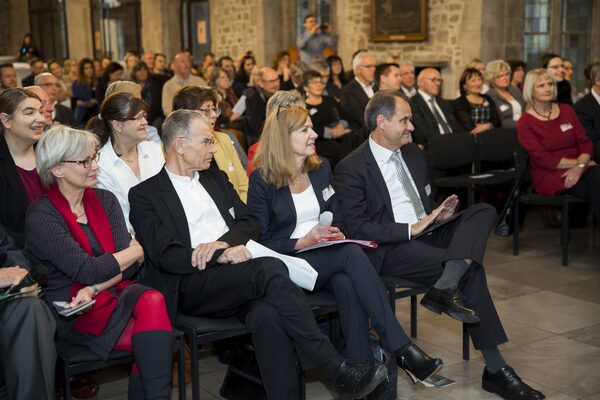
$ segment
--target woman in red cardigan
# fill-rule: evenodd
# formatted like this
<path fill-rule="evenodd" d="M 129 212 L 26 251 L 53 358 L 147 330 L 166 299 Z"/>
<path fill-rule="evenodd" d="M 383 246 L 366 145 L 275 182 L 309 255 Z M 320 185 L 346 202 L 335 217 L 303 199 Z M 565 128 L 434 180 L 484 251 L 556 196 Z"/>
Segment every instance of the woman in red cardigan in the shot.
<path fill-rule="evenodd" d="M 526 111 L 517 124 L 519 141 L 530 158 L 530 166 L 534 187 L 538 193 L 549 195 L 567 193 L 590 201 L 594 213 L 600 221 L 600 170 L 591 158 L 593 147 L 571 106 L 555 102 L 557 93 L 555 81 L 545 69 L 536 69 L 529 72 L 526 76 L 523 93 L 526 104 Z"/>

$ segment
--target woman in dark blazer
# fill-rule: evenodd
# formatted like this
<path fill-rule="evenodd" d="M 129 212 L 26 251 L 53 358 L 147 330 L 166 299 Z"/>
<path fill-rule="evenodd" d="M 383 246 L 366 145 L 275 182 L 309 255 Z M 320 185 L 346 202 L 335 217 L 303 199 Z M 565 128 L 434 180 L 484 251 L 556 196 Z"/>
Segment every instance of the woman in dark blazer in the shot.
<path fill-rule="evenodd" d="M 463 73 L 459 82 L 461 95 L 454 103 L 454 113 L 456 118 L 462 127 L 467 131 L 475 135 L 493 128 L 497 128 L 501 126 L 501 121 L 492 99 L 487 95 L 482 93 L 483 79 L 481 72 L 473 68 L 467 68 Z"/>
<path fill-rule="evenodd" d="M 44 127 L 44 118 L 41 112 L 41 101 L 34 93 L 23 89 L 16 88 L 3 91 L 0 95 L 0 221 L 19 248 L 23 248 L 25 239 L 25 213 L 29 204 L 42 195 L 43 191 L 41 182 L 36 169 L 36 165 L 34 145 L 38 142 L 42 135 Z"/>
<path fill-rule="evenodd" d="M 353 244 L 342 244 L 296 253 L 296 251 L 329 240 L 344 239 L 342 216 L 332 184 L 332 174 L 328 163 L 319 159 L 315 152 L 315 142 L 317 135 L 313 130 L 308 111 L 300 107 L 280 107 L 268 116 L 261 137 L 261 144 L 255 162 L 258 169 L 251 174 L 248 198 L 248 206 L 251 212 L 259 218 L 262 228 L 261 243 L 275 251 L 305 259 L 319 273 L 314 290 L 326 289 L 333 293 L 337 300 L 343 333 L 347 340 L 346 357 L 373 360 L 368 344 L 369 318 L 373 327 L 380 335 L 384 348 L 395 355 L 398 363 L 415 381 L 424 380 L 443 366 L 441 359 L 432 359 L 411 342 L 402 329 L 389 305 L 383 284 L 366 256 L 358 246 Z M 319 215 L 325 211 L 333 212 L 333 225 L 321 229 L 318 225 Z"/>

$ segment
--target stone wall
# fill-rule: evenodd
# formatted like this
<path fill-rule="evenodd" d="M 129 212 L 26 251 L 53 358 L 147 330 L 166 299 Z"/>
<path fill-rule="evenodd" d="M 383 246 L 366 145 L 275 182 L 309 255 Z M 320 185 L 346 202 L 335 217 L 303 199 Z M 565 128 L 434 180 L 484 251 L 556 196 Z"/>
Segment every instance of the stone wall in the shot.
<path fill-rule="evenodd" d="M 24 34 L 30 31 L 29 13 L 27 3 L 20 0 L 0 0 L 0 39 L 0 55 L 17 56 Z"/>
<path fill-rule="evenodd" d="M 351 68 L 351 56 L 354 51 L 360 48 L 367 48 L 375 54 L 378 62 L 385 62 L 390 55 L 398 55 L 404 59 L 410 59 L 418 65 L 443 65 L 442 74 L 444 79 L 445 97 L 454 97 L 458 89 L 458 79 L 465 63 L 474 57 L 481 57 L 481 44 L 482 14 L 483 0 L 428 0 L 428 37 L 426 41 L 420 42 L 374 42 L 370 40 L 370 25 L 371 19 L 370 0 L 337 0 L 337 31 L 339 35 L 338 49 L 340 56 L 346 61 L 345 68 Z"/>
<path fill-rule="evenodd" d="M 69 57 L 79 59 L 86 57 L 93 57 L 93 40 L 92 36 L 93 32 L 91 24 L 91 15 L 90 2 L 87 0 L 69 0 L 65 3 L 68 38 Z"/>

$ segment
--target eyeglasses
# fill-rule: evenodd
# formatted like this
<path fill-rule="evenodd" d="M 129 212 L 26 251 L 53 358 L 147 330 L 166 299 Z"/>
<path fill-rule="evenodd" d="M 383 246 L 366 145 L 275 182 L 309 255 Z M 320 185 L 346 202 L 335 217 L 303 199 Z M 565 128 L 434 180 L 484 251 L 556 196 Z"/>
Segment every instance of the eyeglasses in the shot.
<path fill-rule="evenodd" d="M 279 78 L 275 78 L 277 79 L 267 80 L 263 80 L 263 83 L 268 84 L 273 84 L 277 82 L 279 82 Z"/>
<path fill-rule="evenodd" d="M 200 141 L 201 144 L 208 145 L 215 145 L 216 143 L 216 139 L 214 138 L 205 138 Z"/>
<path fill-rule="evenodd" d="M 38 86 L 47 87 L 53 87 L 53 86 L 57 88 L 60 88 L 60 85 L 56 83 L 42 83 Z"/>
<path fill-rule="evenodd" d="M 372 69 L 376 68 L 376 65 L 372 64 L 369 64 L 365 65 L 359 64 L 359 66 L 370 69 Z"/>
<path fill-rule="evenodd" d="M 141 114 L 141 115 L 126 119 L 126 120 L 135 121 L 141 121 L 142 119 L 147 121 L 148 114 L 146 113 Z"/>
<path fill-rule="evenodd" d="M 89 157 L 83 160 L 64 160 L 60 162 L 65 163 L 72 163 L 81 165 L 83 168 L 88 169 L 92 164 L 93 161 L 98 162 L 100 158 L 100 154 L 101 153 L 97 152 L 91 157 Z"/>
<path fill-rule="evenodd" d="M 215 116 L 219 116 L 221 113 L 221 109 L 217 107 L 214 107 L 210 108 L 201 108 L 197 110 L 204 114 L 210 115 L 211 113 L 217 115 Z"/>
<path fill-rule="evenodd" d="M 438 84 L 439 82 L 439 84 L 443 83 L 443 79 L 439 78 L 425 78 L 423 79 L 428 80 L 432 82 Z"/>
<path fill-rule="evenodd" d="M 497 75 L 496 79 L 510 77 L 510 73 L 506 72 L 504 73 L 500 73 L 502 74 Z"/>

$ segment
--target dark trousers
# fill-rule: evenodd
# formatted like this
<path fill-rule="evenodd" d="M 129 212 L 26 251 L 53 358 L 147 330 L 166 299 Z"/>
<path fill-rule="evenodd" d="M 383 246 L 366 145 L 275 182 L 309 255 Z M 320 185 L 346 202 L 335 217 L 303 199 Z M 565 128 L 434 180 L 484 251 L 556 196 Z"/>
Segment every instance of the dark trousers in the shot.
<path fill-rule="evenodd" d="M 305 259 L 319 274 L 315 287 L 315 291 L 324 288 L 332 292 L 338 304 L 338 310 L 340 317 L 340 324 L 346 340 L 346 357 L 355 358 L 372 361 L 373 355 L 369 345 L 369 317 L 374 330 L 380 335 L 384 347 L 392 353 L 410 342 L 391 309 L 385 289 L 380 278 L 362 249 L 356 245 L 347 244 L 333 246 L 301 253 L 295 256 Z"/>
<path fill-rule="evenodd" d="M 55 321 L 47 307 L 36 297 L 32 297 L 12 301 L 5 304 L 0 305 L 0 370 L 2 371 L 9 399 L 46 400 L 55 398 L 54 381 L 56 354 L 54 341 Z"/>
<path fill-rule="evenodd" d="M 307 369 L 325 365 L 341 358 L 329 340 L 320 331 L 302 290 L 290 281 L 286 266 L 281 262 L 273 258 L 258 258 L 241 263 L 221 265 L 187 277 L 182 281 L 180 293 L 179 305 L 182 312 L 189 315 L 222 318 L 237 315 L 246 323 L 248 330 L 252 333 L 258 362 L 264 385 L 269 397 L 273 399 L 287 399 L 298 398 L 297 357 L 292 355 L 297 353 L 303 368 Z"/>
<path fill-rule="evenodd" d="M 600 222 L 600 167 L 596 166 L 588 169 L 581 177 L 578 183 L 572 188 L 567 190 L 566 193 L 576 196 L 589 201 L 597 221 Z"/>
<path fill-rule="evenodd" d="M 380 274 L 399 277 L 432 286 L 442 274 L 445 262 L 452 259 L 472 259 L 473 263 L 461 280 L 459 288 L 465 299 L 465 305 L 476 311 L 482 319 L 478 324 L 468 324 L 468 330 L 476 349 L 484 349 L 493 347 L 508 341 L 487 286 L 486 276 L 482 265 L 488 237 L 496 217 L 495 209 L 487 204 L 480 203 L 470 207 L 457 219 L 439 228 L 428 235 L 392 246 L 387 246 Z"/>

